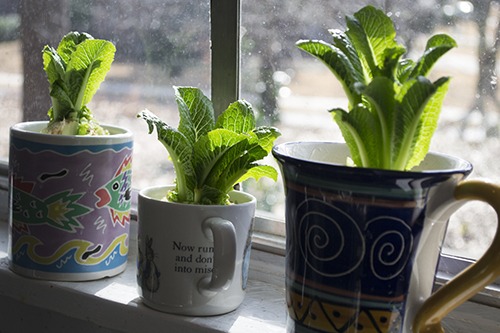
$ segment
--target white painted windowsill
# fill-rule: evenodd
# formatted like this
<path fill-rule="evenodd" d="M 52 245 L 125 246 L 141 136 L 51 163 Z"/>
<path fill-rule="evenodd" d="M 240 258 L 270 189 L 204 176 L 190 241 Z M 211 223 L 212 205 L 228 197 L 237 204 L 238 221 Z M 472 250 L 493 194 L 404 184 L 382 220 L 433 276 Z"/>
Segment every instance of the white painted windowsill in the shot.
<path fill-rule="evenodd" d="M 7 247 L 8 243 L 7 224 L 3 218 L 0 222 L 0 333 L 63 332 L 123 333 L 188 332 L 248 332 L 271 333 L 285 331 L 286 311 L 284 296 L 284 258 L 254 250 L 252 256 L 250 278 L 244 303 L 236 310 L 224 315 L 209 317 L 190 317 L 166 314 L 149 308 L 142 304 L 136 289 L 136 223 L 132 222 L 130 251 L 127 269 L 117 276 L 89 282 L 58 282 L 38 280 L 22 277 L 12 272 L 8 267 Z"/>
<path fill-rule="evenodd" d="M 253 249 L 247 292 L 244 302 L 237 310 L 224 315 L 209 317 L 190 317 L 166 314 L 149 308 L 142 304 L 136 289 L 136 222 L 132 222 L 129 261 L 126 271 L 117 276 L 89 282 L 59 282 L 38 280 L 22 277 L 12 272 L 8 267 L 7 249 L 8 241 L 7 224 L 3 215 L 0 219 L 0 333 L 62 333 L 154 333 L 159 332 L 180 333 L 193 332 L 272 333 L 285 332 L 286 318 L 286 311 L 284 287 L 284 257 Z M 500 332 L 500 308 L 482 305 L 474 302 L 467 302 L 449 315 L 444 321 L 445 333 L 489 333 Z"/>

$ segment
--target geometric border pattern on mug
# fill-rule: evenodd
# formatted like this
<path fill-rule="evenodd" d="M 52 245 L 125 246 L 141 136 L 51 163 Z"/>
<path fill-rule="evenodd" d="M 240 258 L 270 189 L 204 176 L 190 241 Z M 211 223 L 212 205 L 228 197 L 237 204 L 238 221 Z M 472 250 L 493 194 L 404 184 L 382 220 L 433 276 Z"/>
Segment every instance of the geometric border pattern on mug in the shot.
<path fill-rule="evenodd" d="M 369 302 L 360 304 L 355 308 L 322 299 L 316 296 L 311 298 L 294 291 L 288 289 L 287 294 L 287 304 L 290 317 L 294 322 L 295 332 L 326 332 L 339 333 L 356 332 L 379 333 L 400 332 L 402 323 L 401 313 L 397 309 L 391 310 L 377 308 L 376 306 L 369 306 Z"/>

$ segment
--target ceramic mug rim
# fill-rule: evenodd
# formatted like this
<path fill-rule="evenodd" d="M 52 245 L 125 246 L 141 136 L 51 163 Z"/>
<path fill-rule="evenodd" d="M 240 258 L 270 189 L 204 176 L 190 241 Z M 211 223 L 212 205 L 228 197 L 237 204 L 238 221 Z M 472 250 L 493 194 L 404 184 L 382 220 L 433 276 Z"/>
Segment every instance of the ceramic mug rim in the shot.
<path fill-rule="evenodd" d="M 156 186 L 149 186 L 144 188 L 140 190 L 138 195 L 143 198 L 147 200 L 152 200 L 158 203 L 161 203 L 173 205 L 193 207 L 230 207 L 246 205 L 251 205 L 256 203 L 256 198 L 248 192 L 243 191 L 233 190 L 229 192 L 230 198 L 234 200 L 237 198 L 241 198 L 237 201 L 230 205 L 211 205 L 193 204 L 174 202 L 165 200 L 159 197 L 158 193 L 166 193 L 162 191 L 173 189 L 176 185 L 158 185 Z"/>
<path fill-rule="evenodd" d="M 329 146 L 331 147 L 336 146 L 346 150 L 346 156 L 349 156 L 347 145 L 343 142 L 325 141 L 290 141 L 274 146 L 271 152 L 278 161 L 283 162 L 299 163 L 313 167 L 332 168 L 336 168 L 343 171 L 351 171 L 356 170 L 356 173 L 376 174 L 383 173 L 386 175 L 393 175 L 396 177 L 405 176 L 405 177 L 442 174 L 454 174 L 459 173 L 468 174 L 472 172 L 473 166 L 469 161 L 458 157 L 442 153 L 430 151 L 419 166 L 407 171 L 348 166 L 339 162 L 328 161 L 315 158 L 307 158 L 294 153 L 291 148 L 302 145 L 310 145 L 326 147 Z M 446 161 L 449 167 L 433 167 L 431 164 L 436 161 Z"/>
<path fill-rule="evenodd" d="M 41 143 L 53 144 L 72 145 L 106 144 L 110 143 L 127 142 L 131 141 L 133 134 L 130 130 L 124 127 L 108 124 L 101 124 L 101 126 L 109 131 L 111 135 L 57 135 L 39 132 L 48 125 L 48 121 L 28 121 L 15 124 L 10 127 L 10 133 L 16 137 L 26 140 L 35 141 Z"/>

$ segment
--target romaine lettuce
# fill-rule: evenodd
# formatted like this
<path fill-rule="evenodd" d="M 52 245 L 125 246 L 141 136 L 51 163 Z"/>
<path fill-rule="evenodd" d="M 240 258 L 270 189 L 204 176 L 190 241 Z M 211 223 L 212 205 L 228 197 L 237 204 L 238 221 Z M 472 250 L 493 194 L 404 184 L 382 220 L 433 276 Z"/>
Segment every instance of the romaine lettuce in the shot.
<path fill-rule="evenodd" d="M 112 43 L 106 40 L 94 39 L 90 34 L 75 32 L 71 32 L 64 36 L 56 49 L 50 46 L 45 46 L 42 53 L 44 68 L 49 82 L 52 105 L 48 112 L 49 123 L 44 132 L 54 134 L 79 135 L 97 135 L 108 134 L 106 130 L 101 127 L 94 118 L 90 110 L 87 106 L 103 81 L 113 62 L 116 49 Z"/>
<path fill-rule="evenodd" d="M 180 119 L 177 130 L 168 125 L 148 110 L 141 111 L 137 116 L 147 122 L 150 134 L 156 128 L 158 139 L 165 147 L 174 166 L 176 177 L 176 188 L 168 193 L 167 198 L 171 201 L 186 203 L 214 205 L 221 204 L 228 204 L 228 194 L 235 184 L 250 178 L 268 177 L 277 180 L 277 172 L 272 166 L 256 163 L 270 153 L 274 140 L 281 134 L 276 128 L 267 126 L 257 127 L 252 107 L 249 103 L 243 100 L 239 100 L 233 103 L 215 119 L 212 102 L 204 95 L 200 89 L 192 87 L 174 87 L 176 96 Z"/>
<path fill-rule="evenodd" d="M 425 77 L 438 59 L 457 44 L 449 35 L 439 34 L 429 38 L 424 54 L 416 61 L 402 58 L 406 51 L 405 47 L 395 42 L 396 32 L 390 18 L 380 10 L 368 5 L 351 16 L 346 17 L 347 28 L 345 32 L 331 29 L 332 43 L 316 40 L 303 40 L 296 42 L 299 48 L 323 61 L 339 80 L 348 99 L 348 111 L 338 108 L 330 110 L 350 150 L 354 164 L 361 167 L 401 170 L 408 170 L 420 163 L 428 152 L 431 139 L 436 128 L 443 100 L 448 88 L 449 78 L 444 77 L 432 82 Z"/>

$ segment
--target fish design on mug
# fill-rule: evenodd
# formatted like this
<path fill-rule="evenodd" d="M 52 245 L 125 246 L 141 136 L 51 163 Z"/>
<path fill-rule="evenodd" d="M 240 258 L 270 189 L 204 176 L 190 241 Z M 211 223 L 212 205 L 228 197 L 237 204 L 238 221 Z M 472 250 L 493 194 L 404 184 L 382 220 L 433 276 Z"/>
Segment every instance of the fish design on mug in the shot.
<path fill-rule="evenodd" d="M 17 224 L 34 225 L 48 224 L 53 227 L 72 233 L 83 227 L 77 218 L 89 213 L 92 209 L 86 206 L 79 204 L 78 201 L 83 197 L 84 193 L 72 193 L 72 190 L 65 190 L 51 195 L 45 198 L 40 198 L 32 194 L 35 184 L 34 182 L 27 182 L 14 177 L 13 184 L 12 207 L 13 219 Z"/>
<path fill-rule="evenodd" d="M 132 159 L 131 155 L 127 155 L 124 159 L 115 173 L 114 178 L 100 188 L 94 193 L 99 199 L 96 205 L 97 208 L 108 207 L 114 227 L 117 223 L 123 227 L 130 222 L 130 215 L 129 211 L 131 206 L 131 183 L 132 163 Z"/>

